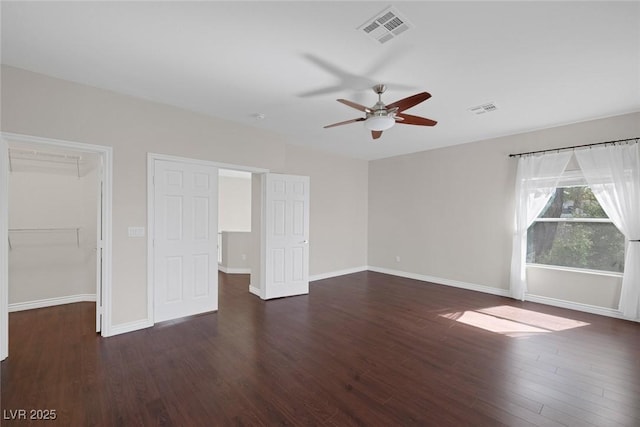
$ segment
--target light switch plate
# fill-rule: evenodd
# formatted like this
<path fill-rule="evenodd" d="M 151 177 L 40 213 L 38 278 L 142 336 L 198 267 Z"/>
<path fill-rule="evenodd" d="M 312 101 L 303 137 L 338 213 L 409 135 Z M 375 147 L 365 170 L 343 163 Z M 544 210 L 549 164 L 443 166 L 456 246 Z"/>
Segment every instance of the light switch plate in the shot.
<path fill-rule="evenodd" d="M 145 235 L 145 227 L 135 227 L 131 226 L 129 227 L 128 228 L 128 237 L 144 237 Z"/>

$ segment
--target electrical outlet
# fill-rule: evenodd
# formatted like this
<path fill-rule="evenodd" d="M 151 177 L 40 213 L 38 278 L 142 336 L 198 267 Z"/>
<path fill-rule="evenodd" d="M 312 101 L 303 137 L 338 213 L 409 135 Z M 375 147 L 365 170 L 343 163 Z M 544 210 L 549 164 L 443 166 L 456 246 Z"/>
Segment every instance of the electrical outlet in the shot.
<path fill-rule="evenodd" d="M 247 258 L 246 254 L 242 254 L 241 256 L 242 260 L 246 260 Z"/>
<path fill-rule="evenodd" d="M 397 263 L 398 261 L 398 264 L 401 260 L 400 256 L 396 256 L 395 258 Z"/>

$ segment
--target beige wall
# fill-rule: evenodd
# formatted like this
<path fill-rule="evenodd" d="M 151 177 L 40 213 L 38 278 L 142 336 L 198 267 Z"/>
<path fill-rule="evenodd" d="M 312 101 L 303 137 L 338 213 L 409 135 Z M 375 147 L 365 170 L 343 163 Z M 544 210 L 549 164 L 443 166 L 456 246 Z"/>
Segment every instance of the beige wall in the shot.
<path fill-rule="evenodd" d="M 252 245 L 253 241 L 251 232 L 236 232 L 222 231 L 221 236 L 222 261 L 220 262 L 221 270 L 230 273 L 248 273 L 251 268 Z"/>
<path fill-rule="evenodd" d="M 532 266 L 527 267 L 528 292 L 533 295 L 558 299 L 566 301 L 612 309 L 617 309 L 621 290 L 622 278 L 621 274 L 612 274 L 592 272 L 586 272 L 576 273 L 572 271 L 559 269 L 551 267 Z"/>
<path fill-rule="evenodd" d="M 287 170 L 272 170 L 276 172 L 310 176 L 310 256 L 310 275 L 361 267 L 367 267 L 367 237 L 361 239 L 357 236 L 367 235 L 368 202 L 368 162 L 356 163 L 350 159 L 334 156 L 316 151 L 310 156 L 308 150 L 293 145 L 286 153 Z M 353 254 L 364 254 L 360 264 L 353 262 Z M 330 258 L 325 254 L 331 254 Z"/>
<path fill-rule="evenodd" d="M 222 176 L 219 176 L 219 193 L 218 200 L 219 204 L 218 227 L 218 231 L 251 231 L 251 181 L 250 177 L 246 178 Z"/>
<path fill-rule="evenodd" d="M 367 189 L 367 162 L 316 152 L 293 145 L 282 135 L 214 118 L 173 107 L 65 81 L 10 67 L 2 66 L 2 131 L 108 146 L 114 147 L 113 212 L 113 325 L 146 319 L 146 239 L 127 238 L 127 226 L 146 224 L 146 156 L 148 152 L 174 155 L 233 164 L 267 168 L 275 172 L 309 175 L 311 179 L 311 229 L 310 274 L 318 274 L 366 265 L 367 231 L 366 219 Z"/>
<path fill-rule="evenodd" d="M 640 135 L 640 112 L 527 133 L 379 160 L 370 162 L 369 179 L 369 265 L 378 267 L 508 290 L 511 251 L 516 160 L 507 157 L 512 153 L 598 142 Z M 546 296 L 554 298 L 574 298 L 585 290 L 579 287 L 582 279 L 581 273 L 567 273 L 561 278 L 575 284 L 570 289 L 549 287 L 539 288 Z M 610 306 L 611 296 L 607 296 L 600 306 Z M 591 302 L 600 301 L 591 297 L 581 297 Z"/>
<path fill-rule="evenodd" d="M 96 294 L 96 257 L 95 253 L 97 214 L 97 175 L 95 169 L 79 178 L 75 175 L 67 173 L 12 172 L 9 176 L 9 229 L 39 229 L 32 232 L 10 232 L 11 248 L 9 255 L 9 304 L 25 303 L 57 298 Z M 75 231 L 45 231 L 51 228 L 80 228 L 78 236 Z M 14 170 L 16 164 L 19 160 L 13 160 Z"/>

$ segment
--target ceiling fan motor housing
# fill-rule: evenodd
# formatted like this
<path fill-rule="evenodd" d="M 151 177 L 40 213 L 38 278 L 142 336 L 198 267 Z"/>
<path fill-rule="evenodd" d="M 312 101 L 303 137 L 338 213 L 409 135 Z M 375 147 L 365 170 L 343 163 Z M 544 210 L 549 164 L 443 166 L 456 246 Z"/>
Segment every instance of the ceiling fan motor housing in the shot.
<path fill-rule="evenodd" d="M 380 101 L 378 101 L 370 110 L 370 112 L 367 112 L 367 118 L 373 116 L 387 116 L 389 112 L 387 109 L 385 104 Z"/>
<path fill-rule="evenodd" d="M 373 90 L 377 93 L 379 98 L 375 105 L 370 110 L 366 111 L 366 119 L 363 124 L 368 129 L 374 131 L 382 131 L 390 129 L 395 123 L 395 112 L 397 109 L 388 110 L 385 105 L 381 100 L 381 95 L 386 89 L 385 85 L 380 84 L 373 87 Z"/>

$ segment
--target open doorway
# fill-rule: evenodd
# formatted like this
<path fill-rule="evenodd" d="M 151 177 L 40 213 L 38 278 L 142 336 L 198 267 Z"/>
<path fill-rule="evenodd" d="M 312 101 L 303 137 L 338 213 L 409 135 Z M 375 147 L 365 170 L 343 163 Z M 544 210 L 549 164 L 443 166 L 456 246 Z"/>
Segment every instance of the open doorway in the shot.
<path fill-rule="evenodd" d="M 218 249 L 221 243 L 218 239 L 219 169 L 229 170 L 224 175 L 250 177 L 254 174 L 263 174 L 269 171 L 264 169 L 154 153 L 148 153 L 148 258 L 148 302 L 149 324 L 202 313 L 218 310 L 218 271 L 219 264 Z M 238 254 L 241 261 L 243 253 L 247 266 L 251 255 L 246 251 Z M 244 214 L 250 219 L 252 214 L 249 205 Z M 249 178 L 247 184 L 251 190 L 252 182 Z M 243 172 L 240 175 L 232 171 Z"/>
<path fill-rule="evenodd" d="M 83 302 L 93 304 L 95 308 L 90 327 L 104 336 L 109 336 L 109 317 L 111 249 L 110 226 L 111 184 L 110 180 L 111 162 L 111 148 L 14 134 L 2 133 L 2 164 L 0 170 L 0 184 L 4 218 L 0 226 L 1 236 L 7 244 L 0 247 L 0 321 L 2 332 L 0 360 L 8 357 L 9 343 L 8 313 Z"/>
<path fill-rule="evenodd" d="M 252 244 L 251 227 L 252 174 L 250 172 L 227 169 L 219 169 L 218 191 L 218 270 L 226 274 L 251 274 L 251 269 Z"/>
<path fill-rule="evenodd" d="M 309 177 L 271 173 L 267 170 L 253 167 L 225 164 L 204 160 L 161 154 L 147 153 L 147 183 L 148 245 L 147 268 L 148 325 L 179 318 L 218 310 L 218 273 L 218 244 L 218 188 L 219 168 L 251 173 L 250 210 L 251 226 L 249 250 L 239 253 L 241 261 L 243 253 L 251 269 L 249 292 L 264 299 L 307 294 L 309 286 Z"/>

